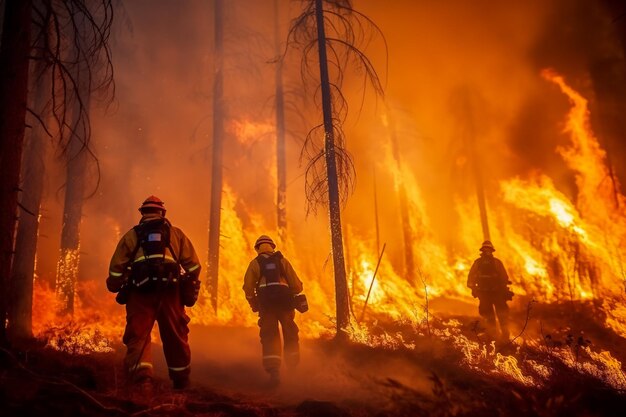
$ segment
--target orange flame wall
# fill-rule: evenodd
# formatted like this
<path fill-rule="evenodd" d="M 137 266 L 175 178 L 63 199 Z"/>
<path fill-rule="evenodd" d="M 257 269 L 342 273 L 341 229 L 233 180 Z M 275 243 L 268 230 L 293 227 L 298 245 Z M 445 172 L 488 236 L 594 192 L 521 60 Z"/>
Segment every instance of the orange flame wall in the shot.
<path fill-rule="evenodd" d="M 466 274 L 483 240 L 465 136 L 473 138 L 482 163 L 491 237 L 510 274 L 519 305 L 531 297 L 540 301 L 593 300 L 608 314 L 606 323 L 623 335 L 626 328 L 626 310 L 617 301 L 623 289 L 624 225 L 624 197 L 613 181 L 603 146 L 611 135 L 593 135 L 588 105 L 602 113 L 601 99 L 590 83 L 598 81 L 589 70 L 594 59 L 612 55 L 623 66 L 615 34 L 590 28 L 612 28 L 609 14 L 595 2 L 456 2 L 394 1 L 393 7 L 374 0 L 353 4 L 379 24 L 389 45 L 389 67 L 385 75 L 380 42 L 374 42 L 367 51 L 387 81 L 385 103 L 367 96 L 362 112 L 357 116 L 362 84 L 359 72 L 345 74 L 345 93 L 351 108 L 345 127 L 348 147 L 357 165 L 357 188 L 343 212 L 344 235 L 354 312 L 359 315 L 378 260 L 373 205 L 373 178 L 376 174 L 380 244 L 387 243 L 366 312 L 421 321 L 425 296 L 473 302 L 465 286 Z M 115 47 L 119 110 L 115 114 L 94 112 L 94 149 L 99 157 L 102 176 L 99 192 L 86 202 L 81 233 L 80 279 L 96 282 L 91 290 L 113 298 L 103 287 L 109 259 L 118 238 L 138 220 L 137 206 L 150 193 L 165 200 L 169 218 L 189 235 L 205 263 L 210 186 L 212 53 L 210 12 L 206 2 L 189 2 L 183 7 L 165 2 L 150 8 L 138 1 L 126 7 L 135 28 L 133 37 L 122 35 Z M 273 81 L 272 48 L 262 51 L 262 59 L 251 53 L 244 35 L 229 40 L 225 89 L 228 120 L 225 146 L 219 300 L 219 314 L 212 313 L 205 293 L 191 312 L 196 323 L 255 325 L 241 290 L 243 273 L 255 253 L 251 246 L 260 233 L 277 238 L 275 214 L 276 183 L 272 109 L 264 104 L 273 93 Z M 288 173 L 287 189 L 288 239 L 278 244 L 303 279 L 312 309 L 299 319 L 311 335 L 330 325 L 334 314 L 333 276 L 326 212 L 305 216 L 303 168 L 299 161 L 302 139 L 309 126 L 293 117 L 287 147 Z M 38 275 L 44 279 L 56 268 L 61 202 L 54 194 L 64 180 L 52 174 L 43 206 L 42 235 L 38 255 Z M 269 32 L 261 23 L 272 20 L 269 11 L 242 0 L 228 9 L 225 30 L 237 33 L 243 27 Z M 406 189 L 412 252 L 417 270 L 412 281 L 407 279 L 397 192 Z M 285 64 L 286 86 L 299 79 L 299 58 Z M 303 106 L 304 118 L 319 124 L 319 109 Z M 397 135 L 400 158 L 394 156 L 391 134 Z M 380 120 L 384 103 L 388 124 Z M 558 21 L 571 21 L 568 32 Z M 259 71 L 239 71 L 251 68 L 253 60 Z M 179 36 L 168 36 L 170 26 Z"/>

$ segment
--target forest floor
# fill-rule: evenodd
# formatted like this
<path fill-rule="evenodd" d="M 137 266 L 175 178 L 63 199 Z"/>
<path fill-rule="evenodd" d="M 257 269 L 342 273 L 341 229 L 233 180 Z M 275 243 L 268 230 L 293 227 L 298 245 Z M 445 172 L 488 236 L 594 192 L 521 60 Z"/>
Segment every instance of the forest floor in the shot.
<path fill-rule="evenodd" d="M 258 330 L 254 328 L 192 326 L 190 336 L 192 351 L 192 387 L 184 391 L 173 391 L 168 379 L 160 345 L 153 343 L 156 382 L 151 393 L 130 389 L 123 382 L 121 366 L 124 349 L 120 344 L 114 352 L 74 355 L 37 345 L 0 352 L 0 416 L 285 416 L 321 417 L 350 416 L 623 416 L 626 409 L 626 381 L 621 364 L 626 358 L 626 340 L 599 325 L 590 309 L 574 309 L 570 306 L 536 306 L 531 321 L 525 311 L 514 312 L 514 320 L 529 340 L 541 333 L 542 343 L 505 344 L 498 346 L 482 343 L 472 324 L 476 318 L 468 316 L 431 320 L 424 335 L 424 326 L 418 331 L 406 323 L 378 325 L 381 334 L 370 343 L 337 343 L 330 339 L 302 339 L 302 364 L 293 372 L 283 372 L 281 385 L 272 389 L 261 366 Z M 595 355 L 605 349 L 612 351 L 609 359 Z"/>

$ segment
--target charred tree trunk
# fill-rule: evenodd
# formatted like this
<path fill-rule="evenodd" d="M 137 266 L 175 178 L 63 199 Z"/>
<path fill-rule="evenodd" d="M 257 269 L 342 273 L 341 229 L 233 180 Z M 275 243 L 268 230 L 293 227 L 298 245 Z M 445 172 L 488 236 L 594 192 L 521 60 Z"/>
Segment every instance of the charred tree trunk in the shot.
<path fill-rule="evenodd" d="M 279 58 L 276 64 L 275 80 L 276 92 L 276 149 L 277 171 L 277 223 L 279 240 L 285 244 L 287 231 L 286 210 L 286 144 L 284 91 L 283 86 L 283 60 Z M 279 0 L 275 0 L 274 4 L 275 10 L 275 48 L 277 56 L 280 56 L 280 51 Z"/>
<path fill-rule="evenodd" d="M 219 264 L 221 205 L 223 181 L 222 175 L 224 128 L 223 72 L 223 0 L 215 0 L 214 23 L 215 70 L 213 88 L 213 133 L 212 166 L 210 207 L 209 228 L 208 259 L 207 278 L 212 307 L 217 311 L 217 307 Z"/>
<path fill-rule="evenodd" d="M 7 341 L 6 326 L 6 317 L 9 301 L 8 297 L 14 244 L 21 160 L 25 129 L 25 121 L 29 72 L 30 37 L 32 0 L 6 0 L 0 51 L 0 168 L 2 172 L 0 176 L 0 344 L 5 345 Z"/>
<path fill-rule="evenodd" d="M 88 153 L 87 144 L 90 97 L 89 69 L 83 64 L 78 64 L 74 78 L 77 84 L 77 92 L 72 109 L 72 129 L 68 146 L 65 151 L 66 163 L 66 184 L 60 250 L 56 278 L 57 312 L 61 314 L 74 314 L 74 300 L 78 278 L 80 255 L 80 227 L 85 188 L 87 155 Z"/>
<path fill-rule="evenodd" d="M 332 117 L 332 102 L 327 57 L 323 4 L 322 0 L 315 0 L 318 43 L 319 63 L 323 113 L 323 121 L 325 136 L 325 158 L 328 183 L 329 203 L 329 215 L 335 284 L 337 323 L 337 337 L 343 337 L 349 324 L 349 301 L 343 248 L 339 189 L 335 150 L 334 128 Z"/>
<path fill-rule="evenodd" d="M 482 175 L 481 162 L 478 152 L 476 150 L 474 128 L 470 110 L 468 107 L 468 117 L 469 117 L 466 135 L 467 143 L 471 160 L 472 172 L 474 179 L 482 229 L 483 235 L 483 240 L 491 240 L 490 235 L 487 210 L 483 179 Z"/>
<path fill-rule="evenodd" d="M 12 304 L 9 313 L 9 334 L 12 340 L 22 340 L 32 338 L 32 308 L 36 250 L 37 246 L 40 206 L 42 196 L 45 171 L 45 162 L 49 147 L 48 143 L 49 139 L 44 128 L 38 120 L 32 120 L 32 130 L 25 143 L 22 176 L 21 212 L 19 218 L 15 246 L 15 252 L 12 269 L 11 280 L 13 285 L 11 294 Z M 33 104 L 33 111 L 45 120 L 49 113 L 46 109 L 48 103 L 50 87 L 49 68 L 43 57 L 39 57 L 36 61 L 32 84 L 36 95 Z"/>
<path fill-rule="evenodd" d="M 80 227 L 85 186 L 86 164 L 86 150 L 81 139 L 72 136 L 67 153 L 67 175 L 60 252 L 57 268 L 56 281 L 57 306 L 59 314 L 74 314 L 74 298 L 78 276 L 80 244 Z"/>
<path fill-rule="evenodd" d="M 414 237 L 410 222 L 408 199 L 405 185 L 402 179 L 402 175 L 399 175 L 398 193 L 400 213 L 400 217 L 402 229 L 405 265 L 405 277 L 411 282 L 415 282 L 415 264 L 413 250 L 413 245 Z M 389 125 L 392 154 L 395 161 L 397 170 L 401 171 L 402 168 L 401 155 L 398 142 L 396 129 L 392 115 L 389 115 Z"/>

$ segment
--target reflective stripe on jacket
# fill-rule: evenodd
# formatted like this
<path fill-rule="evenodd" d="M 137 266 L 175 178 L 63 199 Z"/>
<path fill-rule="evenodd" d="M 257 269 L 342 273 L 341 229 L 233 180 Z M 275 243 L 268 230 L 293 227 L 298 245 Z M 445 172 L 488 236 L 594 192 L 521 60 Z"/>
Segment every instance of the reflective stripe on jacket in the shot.
<path fill-rule="evenodd" d="M 468 275 L 467 287 L 472 288 L 477 288 L 486 287 L 482 289 L 505 289 L 509 282 L 509 277 L 503 264 L 499 259 L 489 255 L 481 255 L 481 257 L 475 260 Z M 481 264 L 485 262 L 493 262 L 494 272 L 495 276 L 491 277 L 485 283 L 485 277 L 482 277 L 480 273 Z"/>
<path fill-rule="evenodd" d="M 165 262 L 176 262 L 175 257 L 186 272 L 193 273 L 197 276 L 201 268 L 198 257 L 191 242 L 183 232 L 175 226 L 171 226 L 170 231 L 170 245 L 174 253 L 173 255 L 167 247 L 165 251 Z M 126 273 L 126 267 L 134 262 L 141 262 L 147 260 L 140 246 L 135 255 L 134 259 L 130 259 L 138 244 L 138 237 L 134 228 L 128 231 L 120 240 L 111 259 L 109 269 L 109 276 L 118 277 Z M 158 218 L 160 215 L 151 213 L 143 216 L 140 222 L 141 223 Z M 159 254 L 149 256 L 150 258 L 164 256 Z"/>
<path fill-rule="evenodd" d="M 262 287 L 265 283 L 261 276 L 261 272 L 259 263 L 255 257 L 250 263 L 244 277 L 244 282 L 243 289 L 247 299 L 251 299 L 255 297 L 257 285 Z M 297 294 L 303 291 L 303 285 L 289 261 L 285 257 L 281 257 L 281 262 L 285 276 L 281 273 L 280 281 L 291 288 L 293 294 Z M 260 256 L 269 256 L 274 252 L 262 252 Z"/>

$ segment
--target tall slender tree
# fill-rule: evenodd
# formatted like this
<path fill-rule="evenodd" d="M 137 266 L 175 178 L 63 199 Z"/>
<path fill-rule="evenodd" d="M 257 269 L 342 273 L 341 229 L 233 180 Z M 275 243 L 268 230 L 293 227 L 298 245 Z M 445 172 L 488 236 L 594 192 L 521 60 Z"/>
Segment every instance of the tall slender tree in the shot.
<path fill-rule="evenodd" d="M 87 133 L 87 127 L 83 124 L 88 123 L 90 98 L 91 94 L 86 63 L 78 66 L 75 74 L 80 100 L 75 100 L 72 112 L 72 120 L 73 132 L 69 140 L 69 144 L 64 155 L 66 162 L 66 172 L 65 193 L 59 258 L 57 265 L 56 281 L 57 307 L 58 312 L 62 314 L 72 314 L 74 310 L 74 298 L 78 276 L 80 257 L 80 226 L 85 188 L 87 161 L 87 152 L 83 135 Z"/>
<path fill-rule="evenodd" d="M 477 151 L 475 119 L 472 104 L 472 96 L 471 91 L 467 88 L 461 88 L 458 93 L 458 107 L 457 112 L 459 126 L 458 127 L 460 137 L 468 155 L 476 194 L 483 236 L 483 240 L 491 240 L 490 234 L 487 207 L 482 170 L 482 159 L 480 153 Z"/>
<path fill-rule="evenodd" d="M 28 123 L 32 128 L 26 138 L 23 159 L 19 220 L 16 233 L 15 252 L 11 274 L 11 296 L 12 302 L 8 317 L 10 339 L 16 340 L 29 339 L 32 335 L 32 316 L 33 282 L 39 223 L 40 207 L 44 187 L 45 163 L 49 149 L 50 137 L 44 126 L 35 119 L 46 120 L 50 114 L 50 99 L 49 92 L 51 83 L 50 79 L 49 52 L 44 45 L 48 40 L 49 31 L 42 31 L 35 40 L 34 54 L 35 58 L 31 82 L 32 108 L 37 117 L 32 116 Z"/>
<path fill-rule="evenodd" d="M 2 171 L 0 177 L 0 344 L 7 345 L 6 321 L 9 287 L 14 244 L 22 150 L 24 138 L 29 70 L 29 58 L 31 46 L 31 22 L 32 0 L 6 0 L 2 35 L 0 47 L 0 167 Z"/>
<path fill-rule="evenodd" d="M 276 147 L 277 191 L 276 201 L 277 213 L 277 221 L 278 233 L 280 241 L 284 243 L 286 240 L 287 224 L 286 215 L 286 188 L 287 182 L 286 175 L 286 142 L 285 113 L 285 98 L 283 82 L 283 60 L 279 59 L 276 63 L 275 76 L 275 105 L 276 127 Z M 274 5 L 275 23 L 274 27 L 275 51 L 277 55 L 281 55 L 280 30 L 280 0 L 274 0 Z"/>
<path fill-rule="evenodd" d="M 225 114 L 223 93 L 224 75 L 224 64 L 223 53 L 224 35 L 223 31 L 224 5 L 223 0 L 215 0 L 214 13 L 214 53 L 215 65 L 213 85 L 213 130 L 212 163 L 208 248 L 208 266 L 207 270 L 208 288 L 213 308 L 217 311 L 219 264 L 220 234 L 222 190 L 223 186 L 223 160 L 224 120 Z"/>
<path fill-rule="evenodd" d="M 403 240 L 405 267 L 405 276 L 410 282 L 414 282 L 415 278 L 415 263 L 413 249 L 414 233 L 411 226 L 408 200 L 406 186 L 400 174 L 398 177 L 398 196 Z M 401 153 L 395 121 L 393 115 L 388 107 L 386 120 L 388 127 L 392 153 L 396 165 L 396 169 L 402 172 L 402 162 Z"/>
<path fill-rule="evenodd" d="M 314 60 L 317 66 L 315 85 L 321 90 L 322 123 L 312 129 L 306 139 L 302 154 L 308 158 L 305 190 L 310 207 L 314 209 L 320 203 L 327 204 L 329 216 L 335 287 L 337 336 L 343 338 L 349 323 L 349 299 L 344 254 L 341 219 L 341 206 L 353 189 L 355 172 L 351 157 L 346 150 L 342 126 L 346 116 L 347 106 L 341 90 L 343 74 L 350 59 L 363 69 L 371 82 L 376 92 L 382 94 L 383 89 L 372 63 L 356 44 L 364 41 L 366 32 L 379 29 L 370 19 L 353 9 L 350 1 L 340 0 L 312 0 L 306 2 L 302 14 L 293 21 L 288 38 L 294 42 L 303 46 L 303 74 L 311 73 L 311 51 L 317 48 L 317 56 Z M 328 67 L 336 69 L 332 74 Z M 327 29 L 331 31 L 330 36 L 326 34 Z"/>

